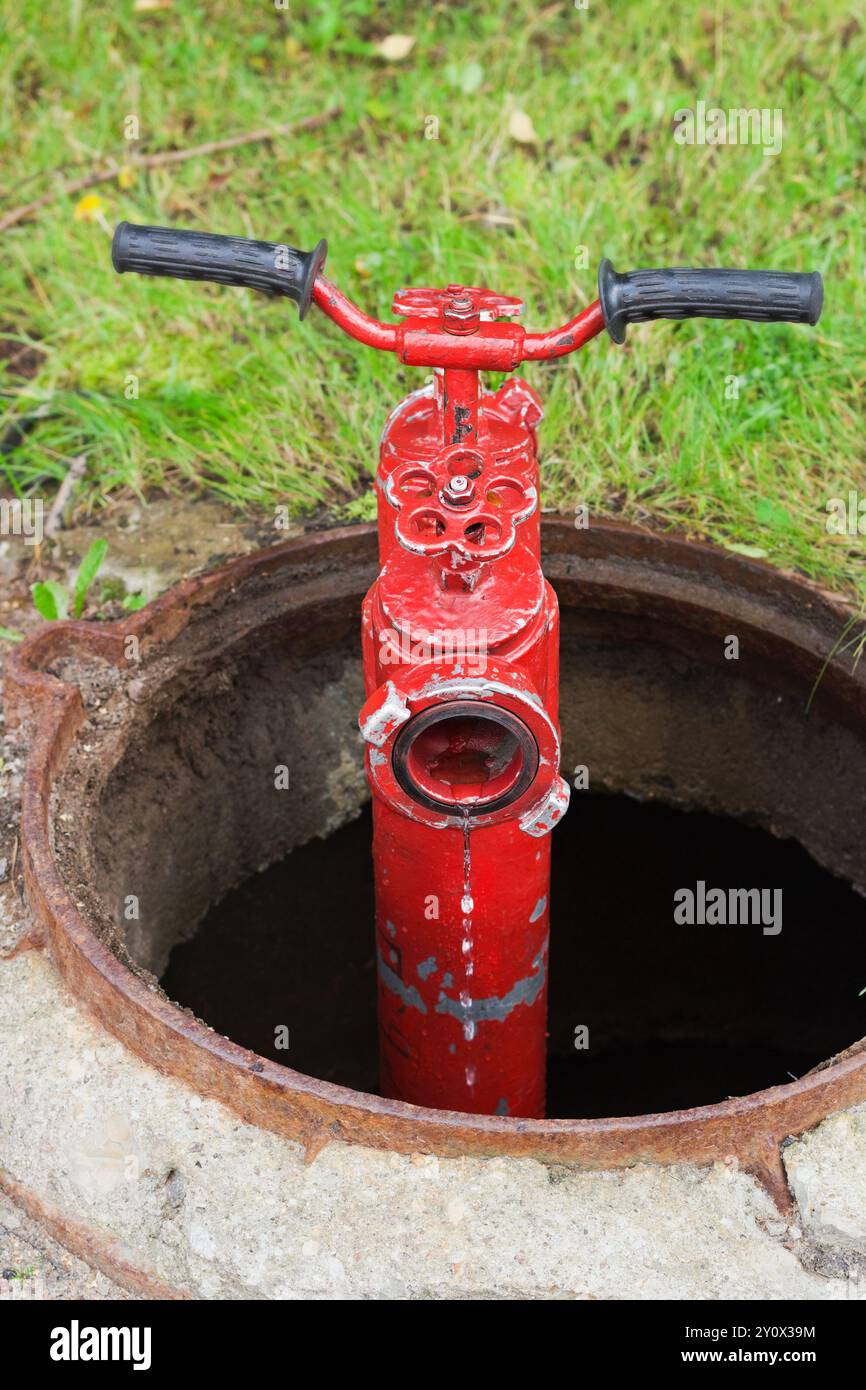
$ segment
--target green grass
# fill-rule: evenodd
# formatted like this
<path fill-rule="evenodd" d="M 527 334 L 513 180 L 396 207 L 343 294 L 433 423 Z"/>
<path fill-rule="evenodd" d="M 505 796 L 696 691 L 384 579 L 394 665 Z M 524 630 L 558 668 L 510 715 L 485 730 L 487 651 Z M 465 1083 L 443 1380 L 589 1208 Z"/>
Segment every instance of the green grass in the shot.
<path fill-rule="evenodd" d="M 695 321 L 632 328 L 624 351 L 600 338 L 572 359 L 525 369 L 546 397 L 542 471 L 545 505 L 682 527 L 725 544 L 750 548 L 845 591 L 866 595 L 864 539 L 827 535 L 826 502 L 865 485 L 863 412 L 866 247 L 864 243 L 866 16 L 863 5 L 751 3 L 588 4 L 378 4 L 371 0 L 293 4 L 287 16 L 272 5 L 180 0 L 163 12 L 135 13 L 131 1 L 86 4 L 22 0 L 7 14 L 0 58 L 1 212 L 50 188 L 59 164 L 72 174 L 121 149 L 124 116 L 137 113 L 146 150 L 187 146 L 343 104 L 343 116 L 322 130 L 279 144 L 254 146 L 97 188 L 109 226 L 123 218 L 259 236 L 307 247 L 326 234 L 331 277 L 371 313 L 388 318 L 392 290 L 405 283 L 481 282 L 525 298 L 528 328 L 553 327 L 593 299 L 596 264 L 606 254 L 620 267 L 690 263 L 822 270 L 828 305 L 818 329 Z M 16 488 L 46 490 L 79 451 L 89 458 L 79 506 L 92 512 L 117 492 L 202 488 L 245 508 L 367 513 L 378 436 L 385 413 L 421 376 L 345 339 L 315 311 L 300 325 L 293 308 L 239 290 L 113 275 L 107 228 L 72 216 L 77 199 L 60 193 L 52 205 L 4 234 L 0 276 L 0 329 L 39 348 L 36 376 L 0 375 L 0 433 L 40 404 L 47 412 L 5 458 L 6 477 Z M 724 107 L 781 107 L 786 136 L 776 159 L 754 146 L 682 147 L 672 139 L 672 113 L 701 100 Z M 405 61 L 385 64 L 373 44 L 392 31 L 416 36 Z M 509 103 L 531 114 L 539 143 L 519 146 L 508 135 Z M 139 400 L 123 396 L 129 373 L 139 377 Z M 423 138 L 429 115 L 440 119 L 440 139 Z M 739 400 L 724 399 L 729 377 L 741 378 Z M 588 248 L 589 268 L 574 268 L 578 246 Z"/>

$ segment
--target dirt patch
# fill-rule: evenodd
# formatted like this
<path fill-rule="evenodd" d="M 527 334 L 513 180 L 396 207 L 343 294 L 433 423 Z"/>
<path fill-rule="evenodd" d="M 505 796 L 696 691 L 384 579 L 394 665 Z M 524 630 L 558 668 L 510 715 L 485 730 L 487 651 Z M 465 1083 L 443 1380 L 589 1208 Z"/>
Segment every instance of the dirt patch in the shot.
<path fill-rule="evenodd" d="M 33 379 L 37 375 L 45 357 L 45 350 L 31 342 L 22 342 L 20 337 L 10 336 L 11 330 L 0 326 L 0 372 L 5 371 L 8 375 L 27 380 Z"/>
<path fill-rule="evenodd" d="M 0 1302 L 28 1302 L 32 1300 L 131 1300 L 131 1295 L 65 1249 L 47 1234 L 38 1223 L 0 1191 Z"/>

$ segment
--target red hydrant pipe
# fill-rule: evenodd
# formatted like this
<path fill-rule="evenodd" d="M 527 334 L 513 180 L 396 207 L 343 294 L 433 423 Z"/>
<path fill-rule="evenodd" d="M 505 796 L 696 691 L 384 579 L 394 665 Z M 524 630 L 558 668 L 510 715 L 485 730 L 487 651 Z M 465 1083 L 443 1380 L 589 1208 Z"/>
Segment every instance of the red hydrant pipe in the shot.
<path fill-rule="evenodd" d="M 380 573 L 364 603 L 363 624 L 366 703 L 360 718 L 373 800 L 381 1091 L 422 1106 L 537 1118 L 544 1115 L 551 829 L 567 806 L 568 792 L 558 773 L 558 603 L 540 568 L 536 428 L 542 405 L 527 383 L 512 379 L 497 392 L 481 394 L 477 369 L 447 365 L 436 372 L 432 385 L 404 401 L 391 415 L 382 437 L 378 472 Z M 464 295 L 443 296 L 439 322 L 407 321 L 397 350 L 445 332 L 446 310 Z M 512 325 L 491 324 L 484 351 L 511 352 L 516 344 Z M 452 361 L 451 342 L 427 350 Z"/>

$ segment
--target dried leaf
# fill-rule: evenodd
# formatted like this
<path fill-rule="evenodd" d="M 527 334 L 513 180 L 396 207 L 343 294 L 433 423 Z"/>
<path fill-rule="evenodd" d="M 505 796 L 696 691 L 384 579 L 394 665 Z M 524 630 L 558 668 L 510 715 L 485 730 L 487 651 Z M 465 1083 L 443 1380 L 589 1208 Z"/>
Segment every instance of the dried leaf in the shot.
<path fill-rule="evenodd" d="M 452 86 L 471 96 L 481 86 L 484 76 L 484 71 L 478 62 L 473 61 L 461 66 L 451 64 L 447 65 L 444 72 L 445 80 Z"/>
<path fill-rule="evenodd" d="M 518 143 L 528 145 L 537 144 L 538 138 L 531 117 L 524 111 L 516 109 L 511 113 L 509 121 L 508 132 L 511 138 Z"/>
<path fill-rule="evenodd" d="M 174 0 L 134 0 L 133 9 L 134 12 L 150 12 L 169 9 L 173 8 Z"/>
<path fill-rule="evenodd" d="M 402 61 L 411 51 L 416 41 L 414 36 L 401 34 L 392 34 L 383 39 L 376 47 L 377 53 L 387 61 L 392 62 Z"/>
<path fill-rule="evenodd" d="M 750 558 L 760 558 L 765 557 L 768 553 L 764 548 L 752 545 L 724 542 L 724 548 L 730 552 Z"/>

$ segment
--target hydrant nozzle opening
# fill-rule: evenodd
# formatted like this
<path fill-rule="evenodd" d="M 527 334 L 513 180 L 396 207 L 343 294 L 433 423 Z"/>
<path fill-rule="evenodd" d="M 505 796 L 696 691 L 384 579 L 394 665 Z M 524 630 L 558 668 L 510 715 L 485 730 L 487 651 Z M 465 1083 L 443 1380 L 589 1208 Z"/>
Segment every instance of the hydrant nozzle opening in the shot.
<path fill-rule="evenodd" d="M 469 816 L 501 810 L 519 799 L 531 785 L 539 766 L 538 746 L 528 726 L 510 711 L 481 700 L 457 700 L 427 709 L 410 720 L 399 733 L 393 752 L 394 775 L 405 792 L 426 808 L 460 813 Z"/>

